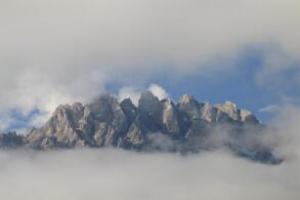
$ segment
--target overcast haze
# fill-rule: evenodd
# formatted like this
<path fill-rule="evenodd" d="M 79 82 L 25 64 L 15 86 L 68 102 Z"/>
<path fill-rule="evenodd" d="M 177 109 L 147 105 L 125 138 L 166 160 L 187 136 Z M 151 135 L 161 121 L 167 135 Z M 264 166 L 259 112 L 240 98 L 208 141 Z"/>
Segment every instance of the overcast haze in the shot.
<path fill-rule="evenodd" d="M 299 17 L 300 2 L 296 0 L 263 0 L 245 1 L 229 0 L 225 1 L 189 0 L 185 1 L 175 0 L 156 0 L 152 1 L 138 0 L 126 0 L 122 1 L 110 0 L 90 0 L 86 1 L 76 0 L 30 0 L 26 1 L 18 0 L 8 1 L 2 0 L 0 8 L 1 39 L 0 58 L 1 73 L 0 78 L 0 104 L 2 112 L 17 108 L 26 114 L 36 108 L 46 112 L 51 112 L 59 103 L 68 103 L 79 100 L 84 101 L 108 89 L 107 84 L 130 85 L 146 88 L 145 82 L 152 80 L 159 74 L 164 74 L 173 81 L 177 79 L 184 79 L 191 74 L 210 76 L 216 80 L 225 72 L 233 68 L 242 68 L 235 63 L 242 51 L 248 47 L 258 48 L 264 58 L 264 64 L 257 71 L 258 77 L 256 82 L 264 87 L 272 85 L 275 81 L 269 77 L 270 72 L 275 77 L 288 69 L 295 68 L 299 74 L 299 64 L 300 48 L 298 44 L 300 32 Z M 293 83 L 298 84 L 300 79 L 295 77 Z M 130 78 L 131 74 L 135 74 L 135 79 Z"/>

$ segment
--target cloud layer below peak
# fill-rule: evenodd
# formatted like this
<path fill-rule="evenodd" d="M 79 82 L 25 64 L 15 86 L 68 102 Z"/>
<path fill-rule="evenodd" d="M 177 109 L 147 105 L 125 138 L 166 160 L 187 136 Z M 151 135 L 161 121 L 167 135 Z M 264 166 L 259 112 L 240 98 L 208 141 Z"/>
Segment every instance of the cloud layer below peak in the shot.
<path fill-rule="evenodd" d="M 168 72 L 168 77 L 185 77 L 191 74 L 209 74 L 226 70 L 235 64 L 234 59 L 245 46 L 250 45 L 264 46 L 269 44 L 278 46 L 287 56 L 282 57 L 284 61 L 300 57 L 300 47 L 297 42 L 300 34 L 299 17 L 300 1 L 292 0 L 263 0 L 245 1 L 229 0 L 225 2 L 221 1 L 193 0 L 182 1 L 178 0 L 127 0 L 121 1 L 113 0 L 89 1 L 73 0 L 44 0 L 40 1 L 32 0 L 25 1 L 17 0 L 13 1 L 1 1 L 0 6 L 0 22 L 1 26 L 0 37 L 0 111 L 17 108 L 26 114 L 34 109 L 50 112 L 60 103 L 68 103 L 76 101 L 87 101 L 105 90 L 108 83 L 117 83 L 127 85 L 140 84 L 154 76 Z M 257 78 L 260 84 L 269 84 L 263 79 L 274 69 L 268 62 L 262 72 L 267 75 Z M 230 65 L 215 65 L 210 63 L 224 63 L 222 62 L 234 62 Z"/>
<path fill-rule="evenodd" d="M 143 199 L 147 200 L 158 199 L 184 199 L 195 200 L 201 198 L 205 199 L 226 200 L 252 199 L 263 200 L 267 199 L 278 200 L 284 199 L 293 200 L 299 200 L 300 176 L 299 172 L 300 160 L 300 148 L 299 125 L 300 113 L 299 109 L 290 107 L 283 110 L 281 114 L 275 122 L 277 126 L 270 134 L 271 138 L 266 138 L 269 142 L 277 136 L 279 144 L 276 148 L 277 152 L 285 157 L 285 161 L 279 165 L 266 165 L 236 157 L 223 149 L 185 156 L 168 153 L 141 153 L 109 149 L 50 151 L 43 152 L 25 151 L 0 151 L 0 189 L 1 197 L 7 200 L 46 200 L 50 199 L 63 200 L 72 199 L 77 200 L 88 199 L 92 200 L 102 198 L 110 200 L 127 200 Z"/>

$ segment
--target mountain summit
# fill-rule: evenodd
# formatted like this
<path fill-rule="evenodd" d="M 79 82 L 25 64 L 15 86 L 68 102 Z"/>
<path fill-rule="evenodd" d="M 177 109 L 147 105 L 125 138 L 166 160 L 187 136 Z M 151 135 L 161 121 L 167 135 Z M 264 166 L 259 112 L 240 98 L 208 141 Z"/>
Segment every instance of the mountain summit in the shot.
<path fill-rule="evenodd" d="M 75 103 L 72 105 L 59 105 L 50 119 L 41 128 L 32 128 L 26 135 L 6 134 L 0 135 L 0 147 L 5 148 L 10 148 L 23 147 L 44 150 L 62 148 L 79 148 L 90 147 L 94 148 L 107 147 L 112 147 L 142 151 L 166 151 L 186 153 L 192 152 L 192 153 L 224 147 L 229 149 L 238 155 L 258 161 L 268 163 L 275 163 L 279 161 L 272 153 L 272 149 L 264 145 L 258 141 L 250 142 L 246 141 L 250 134 L 262 134 L 264 127 L 251 112 L 237 107 L 234 103 L 228 101 L 223 104 L 213 105 L 206 102 L 202 103 L 198 102 L 194 97 L 187 95 L 182 96 L 177 103 L 169 99 L 160 100 L 150 92 L 143 92 L 136 107 L 129 98 L 125 99 L 121 102 L 109 94 L 101 96 L 86 105 L 79 103 Z"/>

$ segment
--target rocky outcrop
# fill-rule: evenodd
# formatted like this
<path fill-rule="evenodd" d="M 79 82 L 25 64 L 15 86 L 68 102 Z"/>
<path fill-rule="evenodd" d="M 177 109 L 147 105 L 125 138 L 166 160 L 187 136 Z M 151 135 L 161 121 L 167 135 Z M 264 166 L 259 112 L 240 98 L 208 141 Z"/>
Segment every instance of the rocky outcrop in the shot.
<path fill-rule="evenodd" d="M 272 160 L 276 160 L 272 155 L 272 150 L 267 148 L 254 148 L 243 143 L 243 138 L 249 128 L 259 130 L 263 127 L 252 113 L 243 109 L 239 109 L 233 102 L 225 102 L 225 104 L 212 105 L 206 102 L 202 103 L 198 102 L 194 97 L 187 95 L 182 96 L 177 103 L 167 99 L 160 100 L 148 91 L 142 94 L 137 107 L 135 106 L 129 98 L 119 102 L 111 94 L 103 95 L 86 105 L 80 103 L 76 103 L 72 105 L 62 105 L 58 107 L 45 125 L 39 128 L 33 128 L 24 136 L 12 135 L 0 135 L 0 146 L 22 146 L 44 150 L 58 148 L 82 148 L 89 147 L 93 148 L 108 147 L 142 150 L 158 150 L 182 152 L 183 153 L 193 152 L 226 146 L 239 155 L 266 162 Z M 216 131 L 221 127 L 226 131 L 226 139 L 217 142 L 213 139 Z"/>
<path fill-rule="evenodd" d="M 118 139 L 126 133 L 129 125 L 129 121 L 121 106 L 116 99 L 108 95 L 104 95 L 85 106 L 79 103 L 76 103 L 71 106 L 67 105 L 58 107 L 46 125 L 38 129 L 34 129 L 30 131 L 26 138 L 29 146 L 40 149 L 46 149 L 60 147 L 62 148 L 91 147 L 116 146 Z"/>

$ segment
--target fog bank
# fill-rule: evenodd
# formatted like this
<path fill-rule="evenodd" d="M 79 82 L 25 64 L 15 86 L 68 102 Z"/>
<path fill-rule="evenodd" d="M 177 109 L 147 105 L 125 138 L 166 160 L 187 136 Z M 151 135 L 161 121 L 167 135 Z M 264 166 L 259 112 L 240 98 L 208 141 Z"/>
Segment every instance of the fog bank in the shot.
<path fill-rule="evenodd" d="M 0 157 L 0 191 L 2 199 L 11 200 L 38 200 L 97 199 L 126 199 L 130 200 L 139 199 L 197 199 L 201 198 L 229 200 L 242 199 L 284 199 L 295 200 L 299 198 L 299 160 L 294 160 L 275 166 L 260 164 L 234 157 L 225 152 L 204 153 L 187 157 L 171 154 L 142 154 L 113 150 L 86 150 L 84 151 L 74 151 L 39 153 L 1 152 Z"/>
<path fill-rule="evenodd" d="M 278 200 L 298 200 L 300 196 L 300 161 L 299 157 L 300 147 L 299 127 L 300 115 L 299 109 L 289 107 L 282 110 L 282 114 L 272 122 L 276 127 L 265 140 L 270 143 L 275 140 L 277 144 L 275 151 L 279 155 L 284 156 L 285 160 L 279 165 L 267 165 L 236 157 L 224 149 L 186 156 L 166 153 L 140 153 L 111 149 L 77 150 L 39 152 L 29 151 L 0 151 L 0 189 L 1 199 L 10 200 L 94 200 L 104 199 L 109 200 L 172 199 L 177 200 L 188 199 L 239 200 L 263 200 L 267 199 Z"/>

